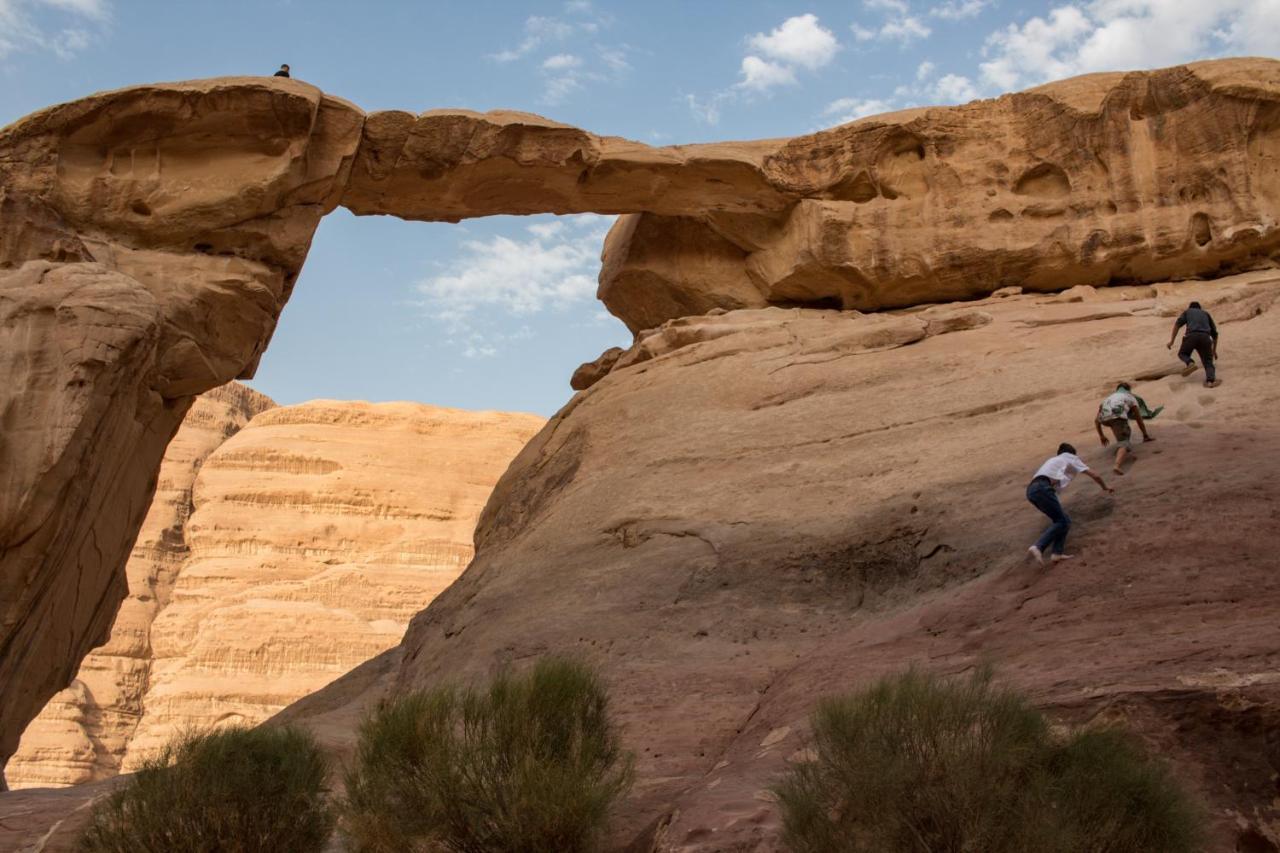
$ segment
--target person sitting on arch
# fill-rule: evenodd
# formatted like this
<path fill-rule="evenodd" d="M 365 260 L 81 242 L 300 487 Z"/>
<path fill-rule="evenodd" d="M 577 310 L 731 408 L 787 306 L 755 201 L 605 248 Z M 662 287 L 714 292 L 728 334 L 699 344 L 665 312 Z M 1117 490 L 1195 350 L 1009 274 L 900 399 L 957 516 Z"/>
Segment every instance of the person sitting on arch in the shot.
<path fill-rule="evenodd" d="M 272 76 L 276 77 L 291 78 L 290 70 L 290 66 L 287 64 L 282 64 L 277 72 Z"/>

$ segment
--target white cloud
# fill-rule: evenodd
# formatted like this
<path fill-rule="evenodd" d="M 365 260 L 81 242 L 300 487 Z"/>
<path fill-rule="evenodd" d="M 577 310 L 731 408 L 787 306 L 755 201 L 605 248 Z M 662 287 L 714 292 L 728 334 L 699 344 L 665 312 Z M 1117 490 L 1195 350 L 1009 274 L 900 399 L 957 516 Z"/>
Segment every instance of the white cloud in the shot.
<path fill-rule="evenodd" d="M 814 14 L 804 14 L 789 18 L 769 33 L 757 33 L 746 40 L 750 49 L 779 65 L 800 66 L 814 71 L 832 61 L 840 46 L 833 33 L 821 25 Z"/>
<path fill-rule="evenodd" d="M 945 104 L 952 104 L 965 103 L 981 97 L 979 91 L 970 79 L 964 76 L 953 74 L 947 74 L 936 81 L 931 91 L 935 101 Z"/>
<path fill-rule="evenodd" d="M 740 69 L 741 79 L 738 86 L 745 89 L 763 93 L 779 85 L 793 85 L 798 82 L 793 71 L 790 67 L 751 55 L 743 58 Z"/>
<path fill-rule="evenodd" d="M 575 68 L 582 65 L 582 60 L 578 57 L 571 54 L 556 54 L 545 59 L 542 63 L 542 68 L 548 70 L 558 70 Z"/>
<path fill-rule="evenodd" d="M 900 42 L 904 46 L 914 40 L 927 38 L 931 35 L 932 29 L 918 17 L 910 13 L 910 5 L 902 0 L 865 0 L 863 7 L 871 11 L 882 13 L 886 16 L 878 26 L 865 26 L 857 22 L 850 25 L 850 29 L 858 41 L 866 41 L 879 40 Z"/>
<path fill-rule="evenodd" d="M 1275 53 L 1275 34 L 1280 28 L 1280 0 L 1094 0 L 1090 3 L 1066 5 L 1053 9 L 1046 17 L 1035 17 L 1022 24 L 1012 24 L 989 35 L 983 51 L 988 60 L 981 64 L 982 80 L 991 87 L 1008 90 L 1086 72 L 1158 67 L 1231 53 L 1266 54 Z"/>
<path fill-rule="evenodd" d="M 564 308 L 594 298 L 600 264 L 600 248 L 613 218 L 584 213 L 526 225 L 524 234 L 494 236 L 487 239 L 463 241 L 459 256 L 441 272 L 415 285 L 422 298 L 421 305 L 430 319 L 441 326 L 450 343 L 468 358 L 490 357 L 498 352 L 497 344 L 514 338 L 492 331 L 496 315 L 517 316 Z"/>
<path fill-rule="evenodd" d="M 702 123 L 710 125 L 718 124 L 721 116 L 721 105 L 733 99 L 734 93 L 731 89 L 730 91 L 716 93 L 704 99 L 692 94 L 683 94 L 683 99 L 696 119 Z"/>
<path fill-rule="evenodd" d="M 884 99 L 872 98 L 859 98 L 848 97 L 838 99 L 829 103 L 822 113 L 828 118 L 828 124 L 837 125 L 848 123 L 867 116 L 890 112 L 898 108 L 893 102 Z"/>
<path fill-rule="evenodd" d="M 923 39 L 931 35 L 932 29 L 912 15 L 887 21 L 880 29 L 878 35 L 883 39 L 899 41 L 906 44 L 915 39 Z"/>
<path fill-rule="evenodd" d="M 991 4 L 991 0 L 949 0 L 941 4 L 933 7 L 928 11 L 931 16 L 941 18 L 945 20 L 960 20 L 977 16 Z"/>
<path fill-rule="evenodd" d="M 565 16 L 531 16 L 524 21 L 522 40 L 515 46 L 490 55 L 491 59 L 501 64 L 534 61 L 543 79 L 541 102 L 548 104 L 558 104 L 574 93 L 586 88 L 588 84 L 616 80 L 630 70 L 627 46 L 595 43 L 597 35 L 612 23 L 612 17 L 597 11 L 589 0 L 571 0 L 565 3 Z M 58 2 L 90 2 L 90 0 L 58 0 Z M 538 59 L 534 58 L 545 50 L 552 52 Z"/>
<path fill-rule="evenodd" d="M 574 34 L 576 28 L 573 24 L 554 17 L 540 16 L 527 17 L 524 24 L 524 38 L 516 47 L 501 51 L 493 56 L 496 61 L 504 63 L 512 62 L 523 57 L 546 43 L 566 40 Z"/>
<path fill-rule="evenodd" d="M 927 60 L 920 63 L 916 72 L 916 80 L 921 82 L 931 77 L 936 69 L 936 65 L 932 62 Z"/>
<path fill-rule="evenodd" d="M 70 59 L 90 46 L 103 32 L 109 21 L 110 8 L 106 0 L 0 0 L 0 58 L 19 52 L 51 52 L 62 59 Z M 52 13 L 62 19 L 56 23 L 47 17 Z"/>
<path fill-rule="evenodd" d="M 864 0 L 863 5 L 868 10 L 884 12 L 901 16 L 907 14 L 909 10 L 909 4 L 903 0 Z"/>

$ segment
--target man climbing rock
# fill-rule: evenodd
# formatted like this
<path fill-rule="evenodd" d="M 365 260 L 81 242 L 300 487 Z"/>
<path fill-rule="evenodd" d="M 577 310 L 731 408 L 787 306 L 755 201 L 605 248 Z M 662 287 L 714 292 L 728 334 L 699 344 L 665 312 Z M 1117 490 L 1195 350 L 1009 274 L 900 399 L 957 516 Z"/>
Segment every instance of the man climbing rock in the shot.
<path fill-rule="evenodd" d="M 287 64 L 282 64 L 277 72 L 272 76 L 276 77 L 291 78 L 290 70 L 290 66 Z"/>
<path fill-rule="evenodd" d="M 1198 301 L 1192 301 L 1189 306 L 1175 321 L 1167 348 L 1172 349 L 1179 329 L 1185 326 L 1186 330 L 1178 355 L 1185 365 L 1181 375 L 1188 376 L 1197 369 L 1191 356 L 1193 352 L 1198 353 L 1206 373 L 1204 385 L 1211 388 L 1220 384 L 1216 378 L 1215 361 L 1217 354 L 1218 331 L 1210 314 L 1202 308 Z"/>
<path fill-rule="evenodd" d="M 1090 477 L 1108 494 L 1114 494 L 1114 490 L 1106 485 L 1102 478 L 1093 472 L 1078 455 L 1072 445 L 1064 443 L 1059 445 L 1057 454 L 1043 463 L 1028 486 L 1026 491 L 1027 499 L 1050 519 L 1051 525 L 1027 551 L 1042 566 L 1045 554 L 1049 554 L 1053 562 L 1072 559 L 1072 555 L 1065 554 L 1065 541 L 1071 525 L 1071 520 L 1062 507 L 1057 493 L 1068 486 L 1076 474 L 1083 473 Z"/>
<path fill-rule="evenodd" d="M 1122 382 L 1111 395 L 1101 402 L 1095 420 L 1095 427 L 1103 447 L 1107 447 L 1110 443 L 1103 430 L 1104 424 L 1113 433 L 1116 444 L 1116 455 L 1113 471 L 1118 475 L 1123 475 L 1122 466 L 1126 458 L 1132 454 L 1130 418 L 1136 421 L 1145 442 L 1150 442 L 1154 440 L 1148 432 L 1139 400 L 1134 395 L 1129 384 Z"/>

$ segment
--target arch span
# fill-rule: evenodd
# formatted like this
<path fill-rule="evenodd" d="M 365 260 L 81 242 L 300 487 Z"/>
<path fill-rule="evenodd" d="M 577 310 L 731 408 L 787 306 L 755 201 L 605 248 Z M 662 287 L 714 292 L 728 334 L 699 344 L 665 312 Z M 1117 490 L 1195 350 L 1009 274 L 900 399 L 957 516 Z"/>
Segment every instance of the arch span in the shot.
<path fill-rule="evenodd" d="M 123 566 L 154 489 L 160 458 L 195 395 L 237 377 L 251 377 L 293 287 L 320 217 L 342 204 L 355 212 L 443 222 L 499 213 L 625 213 L 607 242 L 599 296 L 635 332 L 688 313 L 787 303 L 799 292 L 816 303 L 866 310 L 978 296 L 1010 283 L 1038 289 L 1219 273 L 1274 262 L 1280 242 L 1274 183 L 1280 62 L 1230 59 L 1149 73 L 1095 75 L 974 104 L 881 116 L 793 139 L 657 148 L 588 132 L 525 113 L 448 111 L 370 113 L 295 80 L 236 78 L 134 87 L 46 109 L 0 131 L 0 695 L 0 766 L 13 751 L 23 728 L 107 633 L 124 591 Z M 1042 162 L 1064 177 L 1052 198 L 1026 196 L 1016 179 Z M 1189 240 L 1187 223 L 1193 214 L 1213 220 L 1212 233 Z M 1207 180 L 1217 188 L 1212 197 L 1177 190 Z M 1145 121 L 1133 122 L 1131 106 L 1141 101 Z"/>

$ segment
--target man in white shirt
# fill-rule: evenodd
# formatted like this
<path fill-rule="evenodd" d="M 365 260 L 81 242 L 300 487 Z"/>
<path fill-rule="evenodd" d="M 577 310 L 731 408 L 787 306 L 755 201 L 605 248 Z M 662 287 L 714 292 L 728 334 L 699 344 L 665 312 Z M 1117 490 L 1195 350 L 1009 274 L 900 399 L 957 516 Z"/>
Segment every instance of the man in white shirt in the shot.
<path fill-rule="evenodd" d="M 1105 424 L 1115 436 L 1117 451 L 1113 470 L 1116 475 L 1123 475 L 1122 464 L 1132 452 L 1130 418 L 1135 419 L 1146 443 L 1154 440 L 1149 434 L 1137 399 L 1133 394 L 1128 383 L 1120 383 L 1112 394 L 1102 401 L 1095 419 L 1095 427 L 1103 447 L 1107 447 L 1109 442 L 1102 428 Z"/>
<path fill-rule="evenodd" d="M 1058 447 L 1058 453 L 1041 465 L 1026 491 L 1027 499 L 1050 519 L 1051 525 L 1028 550 L 1037 563 L 1043 565 L 1045 553 L 1054 562 L 1073 558 L 1065 553 L 1065 540 L 1070 528 L 1071 520 L 1062 508 L 1057 493 L 1068 486 L 1076 474 L 1083 473 L 1095 481 L 1107 494 L 1114 494 L 1114 490 L 1106 485 L 1102 478 L 1090 470 L 1070 444 L 1064 443 Z"/>

